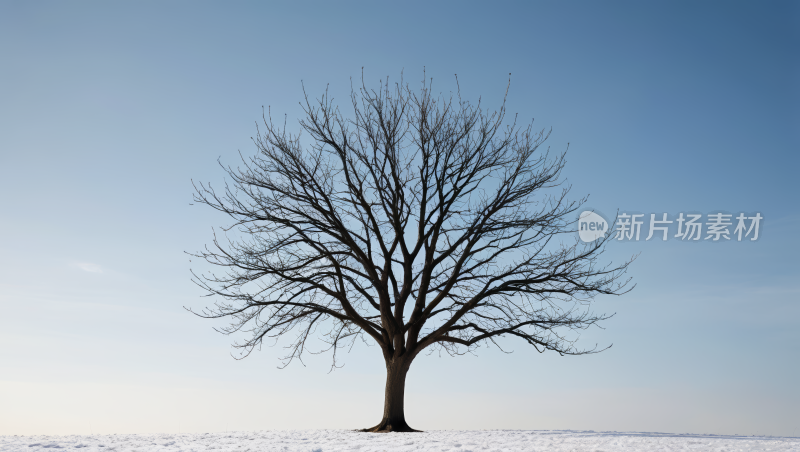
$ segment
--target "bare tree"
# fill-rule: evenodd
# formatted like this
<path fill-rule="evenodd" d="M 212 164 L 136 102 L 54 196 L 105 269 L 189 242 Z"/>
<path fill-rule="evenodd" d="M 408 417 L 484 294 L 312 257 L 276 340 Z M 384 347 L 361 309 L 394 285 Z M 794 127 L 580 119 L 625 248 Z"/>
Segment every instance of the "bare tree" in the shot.
<path fill-rule="evenodd" d="M 561 186 L 560 175 L 565 163 L 565 152 L 554 155 L 540 148 L 550 134 L 511 124 L 504 126 L 505 98 L 499 111 L 491 112 L 461 99 L 433 94 L 425 80 L 417 92 L 400 82 L 390 89 L 388 79 L 375 91 L 362 86 L 351 91 L 352 113 L 346 118 L 326 93 L 318 100 L 302 102 L 305 117 L 298 123 L 309 138 L 307 143 L 266 117 L 254 140 L 259 152 L 236 167 L 224 167 L 231 182 L 218 192 L 208 184 L 196 184 L 195 200 L 231 216 L 234 238 L 218 239 L 195 255 L 225 270 L 197 276 L 193 280 L 219 301 L 198 316 L 231 319 L 223 333 L 245 332 L 246 341 L 235 343 L 244 357 L 265 340 L 295 332 L 285 364 L 302 355 L 318 327 L 336 362 L 336 352 L 359 338 L 379 344 L 387 370 L 383 418 L 368 431 L 413 431 L 404 418 L 404 389 L 408 368 L 421 351 L 439 349 L 457 355 L 505 335 L 520 338 L 541 352 L 549 350 L 566 355 L 594 354 L 598 349 L 577 349 L 572 331 L 585 329 L 610 316 L 593 314 L 587 305 L 597 294 L 624 294 L 628 281 L 620 278 L 630 262 L 599 267 L 595 261 L 604 248 L 605 238 L 583 246 L 574 237 L 575 212 L 585 199 L 570 203 L 566 198 L 569 188 Z"/>

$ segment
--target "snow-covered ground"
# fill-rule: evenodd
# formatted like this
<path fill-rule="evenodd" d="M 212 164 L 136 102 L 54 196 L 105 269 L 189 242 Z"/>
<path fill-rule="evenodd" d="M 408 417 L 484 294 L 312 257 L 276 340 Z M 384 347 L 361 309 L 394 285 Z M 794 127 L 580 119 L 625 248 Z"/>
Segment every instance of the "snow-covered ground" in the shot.
<path fill-rule="evenodd" d="M 78 450 L 83 451 L 277 451 L 360 451 L 452 451 L 663 451 L 800 451 L 800 438 L 776 437 L 755 437 L 687 434 L 537 430 L 533 431 L 509 430 L 475 431 L 433 431 L 421 433 L 410 433 L 371 434 L 340 430 L 316 430 L 312 431 L 274 431 L 192 434 L 138 434 L 51 436 L 0 436 L 0 451 Z"/>

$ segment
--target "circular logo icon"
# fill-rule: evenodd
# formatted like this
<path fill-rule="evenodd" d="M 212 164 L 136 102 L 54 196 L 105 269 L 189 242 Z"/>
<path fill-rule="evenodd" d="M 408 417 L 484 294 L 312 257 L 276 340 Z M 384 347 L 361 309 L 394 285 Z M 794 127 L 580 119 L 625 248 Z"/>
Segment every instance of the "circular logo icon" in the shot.
<path fill-rule="evenodd" d="M 608 224 L 601 216 L 594 212 L 590 211 L 585 211 L 580 214 L 578 223 L 580 239 L 584 242 L 592 242 L 604 236 L 608 228 Z"/>

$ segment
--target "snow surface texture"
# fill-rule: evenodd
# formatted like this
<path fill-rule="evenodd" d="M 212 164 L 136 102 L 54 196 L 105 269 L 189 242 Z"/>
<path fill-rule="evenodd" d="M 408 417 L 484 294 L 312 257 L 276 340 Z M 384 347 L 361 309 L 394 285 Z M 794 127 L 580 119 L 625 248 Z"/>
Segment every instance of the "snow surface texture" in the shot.
<path fill-rule="evenodd" d="M 484 451 L 728 451 L 800 451 L 800 438 L 778 437 L 755 437 L 656 433 L 635 433 L 539 430 L 535 431 L 505 430 L 481 431 L 435 431 L 420 433 L 400 433 L 378 434 L 336 430 L 319 430 L 315 431 L 275 431 L 191 434 L 150 434 L 47 436 L 0 436 L 0 451 L 29 451 L 52 450 L 109 451 L 289 451 L 318 452 L 341 451 L 447 451 L 451 452 Z"/>

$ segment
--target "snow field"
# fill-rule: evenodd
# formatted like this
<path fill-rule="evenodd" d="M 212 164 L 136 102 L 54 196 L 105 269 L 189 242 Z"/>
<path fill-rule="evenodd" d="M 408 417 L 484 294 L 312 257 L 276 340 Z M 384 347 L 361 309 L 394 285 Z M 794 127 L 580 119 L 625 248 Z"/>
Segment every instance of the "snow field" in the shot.
<path fill-rule="evenodd" d="M 800 451 L 800 438 L 784 437 L 757 437 L 653 433 L 536 430 L 446 431 L 434 431 L 419 433 L 402 433 L 376 434 L 339 430 L 312 430 L 308 431 L 269 431 L 193 434 L 136 434 L 45 436 L 0 436 L 0 451 L 104 451 L 212 451 L 219 452 L 274 451 L 323 452 L 346 451 L 370 452 L 375 451 L 497 452 L 504 451 L 591 451 L 595 452 L 632 451 Z"/>

